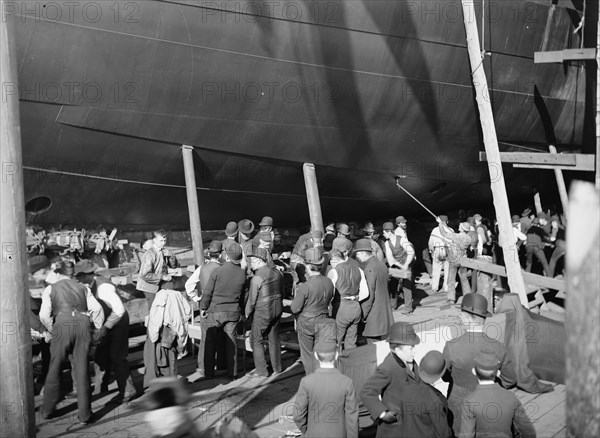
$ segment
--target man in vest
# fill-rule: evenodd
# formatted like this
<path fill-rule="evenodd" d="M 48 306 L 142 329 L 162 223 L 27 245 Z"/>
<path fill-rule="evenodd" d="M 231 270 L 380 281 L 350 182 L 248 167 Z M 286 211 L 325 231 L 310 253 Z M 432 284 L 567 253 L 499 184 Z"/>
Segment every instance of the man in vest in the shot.
<path fill-rule="evenodd" d="M 39 315 L 41 321 L 52 336 L 50 348 L 51 357 L 48 373 L 45 384 L 42 414 L 45 419 L 55 416 L 56 406 L 61 399 L 61 379 L 62 365 L 67 359 L 70 353 L 72 356 L 72 376 L 77 385 L 78 419 L 83 424 L 88 424 L 94 420 L 91 408 L 91 396 L 88 366 L 88 357 L 91 339 L 91 323 L 99 331 L 104 323 L 104 316 L 103 309 L 87 287 L 72 279 L 74 272 L 74 264 L 70 262 L 61 262 L 55 270 L 57 277 L 57 281 L 44 289 L 42 296 L 42 303 Z"/>
<path fill-rule="evenodd" d="M 279 337 L 279 322 L 282 314 L 283 306 L 282 300 L 283 286 L 282 274 L 275 268 L 267 265 L 268 256 L 266 249 L 252 246 L 248 252 L 248 263 L 254 274 L 250 282 L 245 310 L 245 317 L 252 320 L 250 339 L 256 369 L 247 376 L 252 377 L 268 377 L 268 371 L 264 348 L 265 340 L 268 339 L 269 351 L 273 373 L 281 373 L 281 347 Z"/>
<path fill-rule="evenodd" d="M 443 237 L 447 240 L 449 268 L 448 275 L 448 287 L 447 300 L 453 303 L 456 301 L 456 275 L 459 275 L 463 295 L 470 293 L 470 286 L 467 274 L 467 268 L 460 265 L 465 257 L 466 259 L 467 251 L 471 244 L 471 239 L 468 234 L 471 227 L 466 221 L 460 224 L 460 233 L 454 233 L 439 217 L 436 218 Z"/>
<path fill-rule="evenodd" d="M 383 227 L 383 234 L 386 239 L 385 246 L 386 259 L 393 279 L 392 289 L 396 294 L 400 291 L 403 291 L 405 307 L 401 313 L 408 314 L 413 313 L 412 299 L 413 279 L 411 266 L 414 259 L 415 252 L 412 244 L 406 239 L 395 235 L 394 230 L 394 225 L 390 222 L 386 222 Z M 395 297 L 397 304 L 397 296 L 392 298 L 392 301 Z"/>
<path fill-rule="evenodd" d="M 149 247 L 144 255 L 140 268 L 136 289 L 143 292 L 147 299 L 148 303 L 148 308 L 150 309 L 156 294 L 159 290 L 162 283 L 171 280 L 171 276 L 168 274 L 164 256 L 163 249 L 166 244 L 166 233 L 162 230 L 154 231 L 154 237 L 152 241 L 152 245 Z"/>
<path fill-rule="evenodd" d="M 246 280 L 245 272 L 241 269 L 240 264 L 242 258 L 241 247 L 237 245 L 230 245 L 224 250 L 225 263 L 220 266 L 216 264 L 207 264 L 203 269 L 209 272 L 205 284 L 202 285 L 204 278 L 200 280 L 202 297 L 200 302 L 201 320 L 204 335 L 198 357 L 198 367 L 197 372 L 201 378 L 213 379 L 215 372 L 215 355 L 222 353 L 217 350 L 220 345 L 225 345 L 226 366 L 229 378 L 233 379 L 237 378 L 237 346 L 236 337 L 238 326 L 241 316 L 241 302 Z"/>
<path fill-rule="evenodd" d="M 330 279 L 321 275 L 321 268 L 324 261 L 322 254 L 317 248 L 310 248 L 305 251 L 304 262 L 307 267 L 307 281 L 299 285 L 290 307 L 293 314 L 297 315 L 297 332 L 302 362 L 307 375 L 313 372 L 318 367 L 313 354 L 314 346 L 318 338 L 322 339 L 330 335 L 328 341 L 335 343 L 335 323 L 329 317 L 329 307 L 334 295 L 334 286 Z"/>
<path fill-rule="evenodd" d="M 114 285 L 105 277 L 94 275 L 99 266 L 88 260 L 82 260 L 75 265 L 75 274 L 78 281 L 89 287 L 93 295 L 99 302 L 103 309 L 105 318 L 104 324 L 96 336 L 95 367 L 95 379 L 94 394 L 100 394 L 108 392 L 111 368 L 114 372 L 119 393 L 111 402 L 128 403 L 137 395 L 127 360 L 129 346 L 128 342 L 129 336 L 129 316 Z"/>
<path fill-rule="evenodd" d="M 441 233 L 439 225 L 432 230 L 428 243 L 428 246 L 432 261 L 432 268 L 431 287 L 433 293 L 437 293 L 439 289 L 440 277 L 443 268 L 444 273 L 443 291 L 448 291 L 448 281 L 449 263 L 447 259 L 447 248 L 446 243 Z M 445 215 L 440 215 L 441 223 L 448 224 L 448 217 Z"/>
<path fill-rule="evenodd" d="M 332 268 L 327 275 L 335 287 L 336 293 L 333 304 L 333 315 L 336 321 L 337 342 L 341 349 L 351 349 L 356 347 L 358 328 L 362 313 L 360 305 L 360 289 L 362 282 L 366 288 L 368 294 L 368 288 L 364 274 L 356 261 L 349 262 L 347 250 L 344 254 L 334 249 L 331 254 L 331 264 Z"/>

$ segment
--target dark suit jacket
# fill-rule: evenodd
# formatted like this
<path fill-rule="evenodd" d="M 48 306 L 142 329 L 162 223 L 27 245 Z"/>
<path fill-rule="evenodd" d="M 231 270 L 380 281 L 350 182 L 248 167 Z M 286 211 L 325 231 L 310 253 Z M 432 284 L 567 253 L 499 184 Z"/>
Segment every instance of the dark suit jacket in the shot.
<path fill-rule="evenodd" d="M 373 256 L 368 261 L 364 269 L 365 276 L 369 289 L 369 298 L 362 302 L 361 306 L 363 313 L 363 317 L 366 321 L 362 335 L 368 337 L 376 337 L 386 335 L 390 326 L 394 321 L 389 292 L 388 289 L 388 270 L 385 264 Z"/>
<path fill-rule="evenodd" d="M 376 370 L 374 375 L 366 382 L 360 393 L 360 398 L 362 402 L 369 411 L 374 421 L 378 421 L 381 414 L 385 411 L 393 411 L 399 414 L 398 419 L 402 419 L 403 404 L 411 401 L 410 398 L 420 393 L 422 384 L 419 377 L 418 367 L 415 362 L 413 366 L 414 373 L 410 373 L 403 361 L 398 358 L 394 353 L 390 353 Z M 380 423 L 378 428 L 377 437 L 385 437 L 396 438 L 404 436 L 411 437 L 410 431 L 405 432 L 405 424 L 400 421 L 393 424 Z"/>
<path fill-rule="evenodd" d="M 358 438 L 358 407 L 353 382 L 349 377 L 343 375 L 336 368 L 318 368 L 315 372 L 302 379 L 296 397 L 294 413 L 294 420 L 298 427 L 303 433 L 305 437 L 326 438 Z"/>
<path fill-rule="evenodd" d="M 536 433 L 522 405 L 514 394 L 495 383 L 490 385 L 480 385 L 469 395 L 463 400 L 461 426 L 459 437 L 464 438 L 479 437 L 499 438 L 506 437 L 511 438 L 516 435 L 511 430 L 511 425 L 516 428 L 523 438 L 535 438 Z"/>

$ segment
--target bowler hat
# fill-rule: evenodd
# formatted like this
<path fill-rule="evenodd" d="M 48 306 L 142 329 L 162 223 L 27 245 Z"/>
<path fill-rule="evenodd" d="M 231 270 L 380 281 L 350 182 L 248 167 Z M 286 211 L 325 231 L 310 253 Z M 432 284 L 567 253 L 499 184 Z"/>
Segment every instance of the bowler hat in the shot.
<path fill-rule="evenodd" d="M 367 239 L 361 239 L 356 242 L 355 247 L 355 252 L 362 251 L 372 252 L 372 249 L 371 240 Z"/>
<path fill-rule="evenodd" d="M 512 223 L 519 223 L 520 219 L 521 218 L 517 215 L 514 215 L 511 217 Z"/>
<path fill-rule="evenodd" d="M 387 342 L 390 343 L 406 345 L 416 345 L 420 343 L 420 338 L 415 332 L 411 324 L 404 322 L 396 322 L 390 326 L 388 333 Z"/>
<path fill-rule="evenodd" d="M 432 350 L 427 353 L 420 362 L 419 369 L 419 375 L 421 379 L 427 383 L 432 384 L 440 378 L 445 372 L 447 365 L 443 354 L 436 350 Z"/>
<path fill-rule="evenodd" d="M 482 216 L 479 214 L 475 214 L 473 217 L 475 221 L 480 221 L 482 220 Z"/>
<path fill-rule="evenodd" d="M 258 235 L 259 239 L 265 242 L 271 242 L 272 240 L 272 236 L 271 232 L 267 231 L 261 231 L 263 232 L 259 232 Z"/>
<path fill-rule="evenodd" d="M 238 223 L 239 231 L 243 234 L 250 234 L 253 232 L 254 228 L 254 224 L 251 220 L 247 219 L 243 219 Z"/>
<path fill-rule="evenodd" d="M 322 265 L 324 261 L 323 255 L 322 251 L 318 248 L 308 248 L 304 253 L 304 259 L 305 263 L 315 265 Z"/>
<path fill-rule="evenodd" d="M 236 235 L 238 231 L 238 226 L 236 222 L 230 221 L 232 222 L 228 222 L 226 226 L 225 233 L 227 236 L 232 237 Z"/>
<path fill-rule="evenodd" d="M 273 219 L 270 217 L 268 216 L 264 216 L 266 217 L 263 217 L 259 224 L 259 226 L 273 226 Z"/>
<path fill-rule="evenodd" d="M 90 274 L 96 272 L 99 268 L 97 264 L 90 261 L 90 260 L 85 259 L 78 262 L 77 262 L 74 269 L 75 271 L 75 275 L 82 273 L 86 274 Z"/>
<path fill-rule="evenodd" d="M 255 244 L 252 244 L 247 247 L 246 248 L 246 257 L 255 257 L 260 259 L 266 262 L 269 259 L 267 250 Z"/>
<path fill-rule="evenodd" d="M 394 224 L 390 222 L 385 222 L 383 225 L 383 231 L 393 231 L 395 227 L 394 228 Z"/>
<path fill-rule="evenodd" d="M 211 241 L 208 248 L 208 252 L 212 254 L 217 254 L 221 252 L 223 248 L 223 245 L 221 241 L 220 241 L 215 240 Z"/>
<path fill-rule="evenodd" d="M 461 305 L 461 310 L 484 318 L 486 317 L 493 316 L 487 311 L 488 305 L 488 301 L 483 295 L 475 293 L 469 293 L 464 295 Z"/>
<path fill-rule="evenodd" d="M 374 232 L 375 230 L 373 223 L 369 222 L 366 222 L 363 230 L 366 232 Z"/>
<path fill-rule="evenodd" d="M 348 225 L 344 223 L 342 223 L 338 225 L 337 231 L 342 234 L 346 236 L 347 236 L 350 234 L 350 230 Z"/>
<path fill-rule="evenodd" d="M 441 221 L 447 223 L 449 219 L 447 215 L 440 215 L 439 217 Z"/>
<path fill-rule="evenodd" d="M 330 232 L 334 232 L 335 230 L 335 224 L 333 223 L 331 223 L 326 226 L 326 231 Z"/>
<path fill-rule="evenodd" d="M 397 217 L 396 218 L 396 224 L 406 223 L 408 221 L 403 217 L 405 216 L 399 216 Z"/>
<path fill-rule="evenodd" d="M 225 245 L 225 252 L 231 262 L 238 263 L 241 261 L 242 257 L 242 250 L 241 245 L 235 242 L 232 242 Z"/>
<path fill-rule="evenodd" d="M 498 357 L 495 352 L 489 349 L 485 348 L 475 354 L 474 361 L 475 368 L 485 371 L 489 371 L 494 372 L 500 370 L 500 361 Z"/>

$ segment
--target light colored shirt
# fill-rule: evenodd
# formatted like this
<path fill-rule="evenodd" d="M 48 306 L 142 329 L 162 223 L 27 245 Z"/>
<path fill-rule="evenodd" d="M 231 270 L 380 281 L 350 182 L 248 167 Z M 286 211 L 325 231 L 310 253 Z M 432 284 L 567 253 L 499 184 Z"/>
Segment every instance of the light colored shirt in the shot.
<path fill-rule="evenodd" d="M 117 293 L 116 288 L 113 284 L 103 283 L 97 287 L 97 298 L 105 303 L 112 311 L 104 323 L 104 326 L 111 329 L 118 323 L 125 313 L 125 308 L 121 299 Z M 89 310 L 89 303 L 88 308 Z"/>
<path fill-rule="evenodd" d="M 406 266 L 409 266 L 412 262 L 415 255 L 415 251 L 413 245 L 409 242 L 407 238 L 403 237 L 396 236 L 396 239 L 400 239 L 400 244 L 407 253 Z M 401 265 L 399 261 L 395 258 L 391 249 L 391 243 L 388 239 L 385 243 L 385 249 L 386 259 L 388 263 L 389 267 L 397 266 L 400 267 Z"/>
<path fill-rule="evenodd" d="M 201 264 L 193 273 L 188 279 L 185 284 L 185 288 L 187 295 L 191 298 L 197 297 L 196 287 L 200 280 L 200 274 L 202 266 Z"/>
<path fill-rule="evenodd" d="M 42 294 L 42 303 L 40 309 L 39 316 L 40 320 L 48 330 L 52 334 L 53 319 L 52 304 L 50 295 L 52 290 L 52 285 L 48 285 L 44 290 Z M 101 305 L 92 294 L 90 290 L 87 286 L 84 286 L 86 290 L 86 299 L 88 311 L 88 314 L 96 329 L 100 329 L 102 327 L 104 320 L 104 313 Z M 67 278 L 69 277 L 62 277 L 59 279 Z"/>
<path fill-rule="evenodd" d="M 359 268 L 361 277 L 359 288 L 358 300 L 363 301 L 369 297 L 369 290 L 365 275 L 363 270 Z M 337 271 L 333 268 L 327 273 L 327 277 L 331 280 L 335 288 L 338 277 Z"/>

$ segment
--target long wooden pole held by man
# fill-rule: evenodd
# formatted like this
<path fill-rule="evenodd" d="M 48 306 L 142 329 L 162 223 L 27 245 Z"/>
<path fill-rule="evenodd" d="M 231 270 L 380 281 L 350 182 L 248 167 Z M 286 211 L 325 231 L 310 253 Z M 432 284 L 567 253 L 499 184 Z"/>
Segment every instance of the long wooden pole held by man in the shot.
<path fill-rule="evenodd" d="M 16 64 L 13 40 L 10 36 L 14 27 L 13 17 L 4 14 L 6 1 L 0 0 L 0 65 L 0 146 L 1 184 L 0 232 L 1 236 L 0 289 L 0 406 L 1 412 L 0 437 L 35 437 L 35 425 L 31 341 L 29 318 L 29 297 L 27 277 L 27 263 L 25 247 L 25 219 L 22 166 L 21 138 Z"/>
<path fill-rule="evenodd" d="M 488 86 L 483 64 L 485 55 L 482 53 L 479 41 L 475 10 L 473 0 L 461 0 L 463 11 L 466 34 L 467 45 L 473 82 L 479 111 L 479 115 L 490 175 L 492 196 L 499 228 L 499 239 L 502 247 L 510 291 L 518 294 L 523 305 L 527 307 L 528 303 L 520 265 L 513 237 L 512 225 L 507 194 L 503 174 Z"/>

